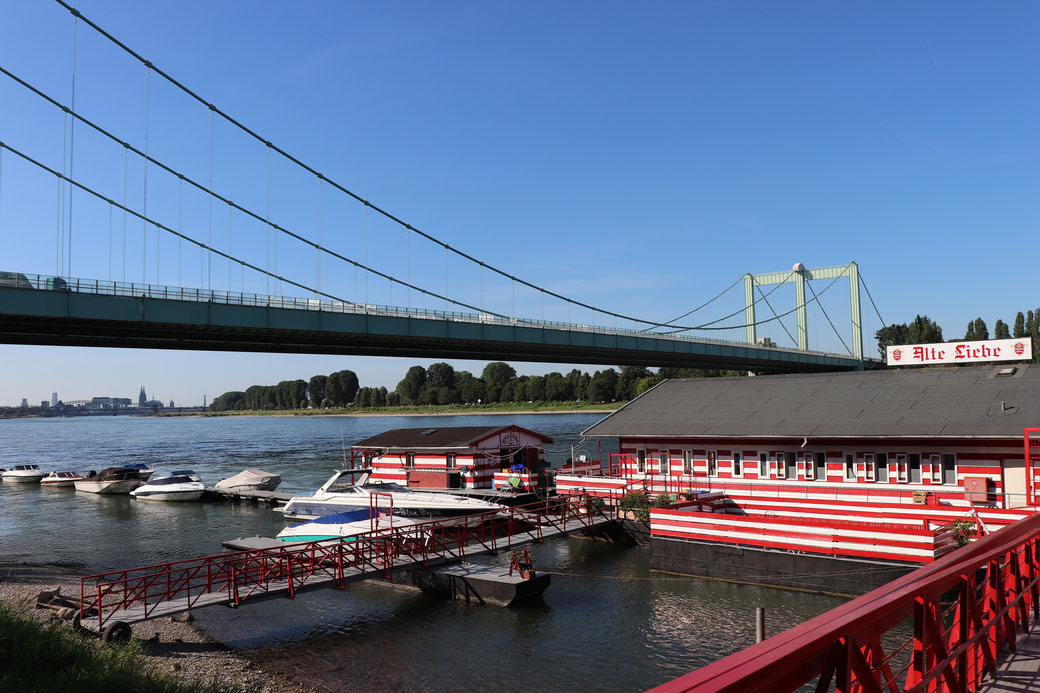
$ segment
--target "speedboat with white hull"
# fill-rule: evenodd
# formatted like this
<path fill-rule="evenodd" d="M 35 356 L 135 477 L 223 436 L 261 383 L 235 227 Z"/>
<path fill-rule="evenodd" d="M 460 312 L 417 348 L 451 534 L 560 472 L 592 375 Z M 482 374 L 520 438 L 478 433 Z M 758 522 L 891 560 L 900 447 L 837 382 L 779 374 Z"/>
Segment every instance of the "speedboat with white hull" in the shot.
<path fill-rule="evenodd" d="M 198 501 L 205 491 L 205 487 L 196 473 L 190 470 L 183 470 L 166 473 L 157 473 L 143 485 L 131 491 L 131 495 L 140 500 L 173 501 Z"/>
<path fill-rule="evenodd" d="M 39 466 L 34 464 L 27 465 L 17 465 L 6 471 L 0 474 L 0 478 L 6 483 L 39 483 L 43 478 L 47 476 L 47 472 L 40 470 Z"/>
<path fill-rule="evenodd" d="M 68 471 L 54 471 L 49 474 L 40 481 L 41 486 L 50 487 L 69 487 L 73 486 L 75 482 L 84 478 L 79 473 Z"/>
<path fill-rule="evenodd" d="M 138 470 L 122 467 L 112 467 L 103 470 L 97 474 L 74 482 L 76 490 L 92 493 L 103 494 L 127 494 L 145 483 Z"/>
<path fill-rule="evenodd" d="M 368 472 L 363 473 L 356 483 L 337 484 L 338 480 L 345 475 L 358 473 L 357 469 L 336 470 L 328 481 L 312 495 L 293 496 L 280 510 L 288 518 L 312 519 L 349 511 L 373 507 L 392 508 L 393 513 L 398 516 L 425 518 L 455 517 L 502 510 L 504 506 L 487 501 L 444 493 L 416 491 L 392 482 L 370 481 Z"/>
<path fill-rule="evenodd" d="M 331 539 L 343 539 L 351 542 L 357 535 L 379 530 L 401 528 L 419 524 L 424 520 L 410 518 L 384 512 L 377 512 L 376 517 L 372 518 L 372 509 L 366 508 L 320 517 L 314 520 L 288 526 L 277 534 L 276 538 L 281 541 L 290 542 L 319 541 Z"/>

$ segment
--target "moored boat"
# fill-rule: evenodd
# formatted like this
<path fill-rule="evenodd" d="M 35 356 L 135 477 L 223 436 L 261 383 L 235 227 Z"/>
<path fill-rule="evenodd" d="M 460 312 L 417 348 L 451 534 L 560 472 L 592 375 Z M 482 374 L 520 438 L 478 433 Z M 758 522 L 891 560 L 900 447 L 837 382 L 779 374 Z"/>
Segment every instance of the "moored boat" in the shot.
<path fill-rule="evenodd" d="M 6 483 L 38 483 L 48 474 L 41 470 L 38 465 L 32 464 L 26 465 L 16 465 L 10 469 L 0 474 L 0 478 Z"/>
<path fill-rule="evenodd" d="M 145 483 L 138 470 L 122 467 L 111 467 L 103 470 L 99 473 L 74 482 L 76 490 L 92 493 L 103 494 L 127 494 Z"/>
<path fill-rule="evenodd" d="M 204 493 L 205 488 L 199 477 L 193 470 L 182 470 L 166 473 L 159 472 L 142 485 L 130 492 L 131 495 L 140 500 L 171 501 L 198 501 Z"/>
<path fill-rule="evenodd" d="M 350 540 L 357 535 L 384 529 L 400 528 L 418 524 L 422 521 L 384 512 L 377 512 L 375 517 L 372 516 L 372 509 L 366 508 L 321 517 L 314 520 L 288 526 L 276 535 L 277 540 L 289 542 L 318 541 L 332 539 L 343 539 Z"/>
<path fill-rule="evenodd" d="M 213 487 L 220 491 L 234 492 L 261 491 L 273 491 L 281 482 L 281 476 L 277 474 L 258 469 L 252 468 L 243 471 L 231 477 L 219 480 Z"/>
<path fill-rule="evenodd" d="M 373 507 L 391 508 L 397 516 L 426 518 L 455 517 L 502 510 L 504 506 L 488 501 L 445 493 L 416 491 L 392 482 L 371 481 L 367 469 L 355 483 L 338 483 L 341 477 L 359 473 L 358 469 L 336 470 L 328 481 L 312 495 L 293 496 L 280 510 L 288 518 L 314 519 L 339 513 Z"/>
<path fill-rule="evenodd" d="M 154 471 L 150 466 L 143 463 L 129 463 L 121 466 L 122 469 L 131 469 L 137 471 L 141 479 L 146 481 L 153 475 Z"/>
<path fill-rule="evenodd" d="M 50 487 L 69 487 L 73 486 L 75 482 L 84 478 L 79 473 L 68 471 L 53 471 L 40 480 L 41 486 Z"/>

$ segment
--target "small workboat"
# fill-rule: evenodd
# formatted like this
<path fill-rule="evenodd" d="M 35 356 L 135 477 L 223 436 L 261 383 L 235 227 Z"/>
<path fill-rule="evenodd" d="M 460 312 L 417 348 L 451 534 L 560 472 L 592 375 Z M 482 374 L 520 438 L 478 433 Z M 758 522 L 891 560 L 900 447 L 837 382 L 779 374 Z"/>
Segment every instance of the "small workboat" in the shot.
<path fill-rule="evenodd" d="M 41 486 L 52 487 L 68 487 L 73 486 L 75 482 L 84 478 L 79 473 L 68 471 L 53 471 L 46 476 L 40 481 Z"/>
<path fill-rule="evenodd" d="M 120 468 L 136 470 L 142 480 L 148 480 L 153 475 L 154 471 L 150 466 L 143 463 L 131 463 L 120 466 L 122 467 Z"/>
<path fill-rule="evenodd" d="M 111 467 L 103 470 L 99 473 L 74 482 L 76 490 L 92 493 L 103 494 L 127 494 L 145 483 L 137 469 L 121 467 Z"/>
<path fill-rule="evenodd" d="M 280 475 L 253 468 L 245 470 L 231 477 L 219 480 L 213 487 L 220 491 L 234 492 L 259 491 L 273 491 L 281 482 Z"/>
<path fill-rule="evenodd" d="M 192 470 L 182 470 L 166 473 L 157 473 L 144 484 L 131 491 L 131 495 L 140 500 L 173 501 L 198 501 L 206 490 L 204 484 L 200 481 L 200 477 Z"/>
<path fill-rule="evenodd" d="M 318 541 L 338 538 L 350 540 L 357 535 L 377 530 L 407 527 L 421 523 L 421 521 L 377 510 L 375 518 L 370 507 L 326 516 L 310 521 L 288 526 L 275 536 L 279 541 L 293 542 Z"/>
<path fill-rule="evenodd" d="M 0 478 L 6 483 L 38 483 L 48 474 L 41 470 L 38 465 L 32 464 L 26 465 L 16 465 L 10 469 L 0 474 Z"/>

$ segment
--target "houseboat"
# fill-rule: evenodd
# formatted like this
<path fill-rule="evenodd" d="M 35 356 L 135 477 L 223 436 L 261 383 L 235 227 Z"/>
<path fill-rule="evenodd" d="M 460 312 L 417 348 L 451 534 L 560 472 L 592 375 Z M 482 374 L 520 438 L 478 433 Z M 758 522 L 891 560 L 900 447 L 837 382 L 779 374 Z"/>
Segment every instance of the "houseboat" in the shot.
<path fill-rule="evenodd" d="M 372 470 L 370 482 L 392 482 L 411 488 L 448 489 L 488 489 L 533 490 L 542 478 L 545 465 L 544 445 L 553 442 L 553 438 L 514 425 L 502 426 L 440 427 L 393 429 L 356 443 L 351 447 L 351 462 Z"/>
<path fill-rule="evenodd" d="M 1040 365 L 994 365 L 665 381 L 583 432 L 588 437 L 617 437 L 620 452 L 584 474 L 558 474 L 557 491 L 618 498 L 635 491 L 667 496 L 675 504 L 651 510 L 652 568 L 709 575 L 704 545 L 723 545 L 911 564 L 930 561 L 950 547 L 947 530 L 954 521 L 967 519 L 982 531 L 995 530 L 1035 511 L 1040 468 L 1040 437 L 1031 441 L 1026 429 L 1040 424 Z M 762 565 L 760 555 L 744 559 L 750 569 Z"/>

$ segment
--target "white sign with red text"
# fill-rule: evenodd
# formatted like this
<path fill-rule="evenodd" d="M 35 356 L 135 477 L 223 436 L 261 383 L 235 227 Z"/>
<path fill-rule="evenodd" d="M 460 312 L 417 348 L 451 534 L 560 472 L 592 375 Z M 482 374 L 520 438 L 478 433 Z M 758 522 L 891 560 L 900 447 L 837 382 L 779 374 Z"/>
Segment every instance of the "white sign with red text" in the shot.
<path fill-rule="evenodd" d="M 1030 360 L 1033 354 L 1031 338 L 1025 337 L 1012 339 L 977 341 L 953 342 L 932 344 L 887 346 L 887 366 L 906 365 L 951 364 L 959 363 Z"/>

